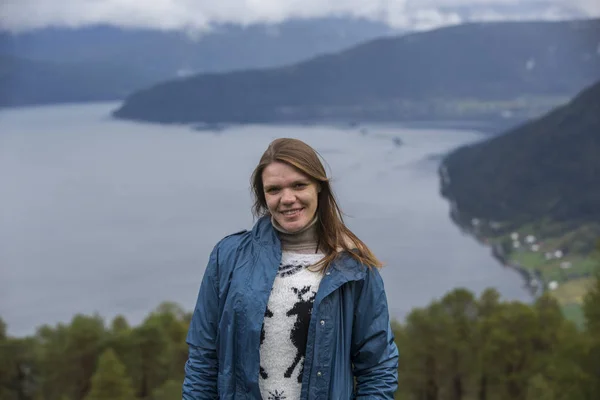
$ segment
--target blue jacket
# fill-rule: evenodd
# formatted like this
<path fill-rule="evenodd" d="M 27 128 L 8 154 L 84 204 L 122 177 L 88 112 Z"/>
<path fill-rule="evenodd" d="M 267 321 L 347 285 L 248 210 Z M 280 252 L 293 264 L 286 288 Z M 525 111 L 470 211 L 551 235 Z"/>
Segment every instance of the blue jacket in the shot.
<path fill-rule="evenodd" d="M 225 237 L 213 249 L 204 275 L 187 337 L 189 356 L 185 366 L 183 400 L 216 399 L 261 399 L 259 384 L 259 359 L 260 335 L 267 303 L 281 258 L 280 241 L 268 217 L 262 217 L 250 232 L 245 231 Z M 314 301 L 304 365 L 301 400 L 330 399 L 392 399 L 397 386 L 398 352 L 391 329 L 383 281 L 377 269 L 363 266 L 348 255 L 343 253 L 332 265 L 323 277 Z"/>

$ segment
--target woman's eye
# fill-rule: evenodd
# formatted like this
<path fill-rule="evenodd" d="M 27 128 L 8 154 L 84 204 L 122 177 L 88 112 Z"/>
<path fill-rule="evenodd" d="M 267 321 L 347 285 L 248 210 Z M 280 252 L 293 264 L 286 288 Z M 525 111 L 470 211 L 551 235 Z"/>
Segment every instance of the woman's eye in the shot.
<path fill-rule="evenodd" d="M 302 188 L 306 186 L 306 184 L 304 183 L 299 183 L 295 185 L 297 189 L 298 188 Z"/>

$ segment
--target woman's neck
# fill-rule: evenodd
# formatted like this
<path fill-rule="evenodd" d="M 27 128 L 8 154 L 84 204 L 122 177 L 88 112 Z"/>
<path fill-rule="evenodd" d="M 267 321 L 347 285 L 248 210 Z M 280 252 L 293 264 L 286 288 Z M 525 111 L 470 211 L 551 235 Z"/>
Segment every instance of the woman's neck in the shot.
<path fill-rule="evenodd" d="M 284 251 L 288 251 L 311 254 L 318 252 L 318 235 L 317 226 L 318 216 L 316 215 L 307 226 L 296 232 L 290 232 L 286 230 L 271 216 L 271 222 L 277 233 L 281 242 L 283 252 Z"/>

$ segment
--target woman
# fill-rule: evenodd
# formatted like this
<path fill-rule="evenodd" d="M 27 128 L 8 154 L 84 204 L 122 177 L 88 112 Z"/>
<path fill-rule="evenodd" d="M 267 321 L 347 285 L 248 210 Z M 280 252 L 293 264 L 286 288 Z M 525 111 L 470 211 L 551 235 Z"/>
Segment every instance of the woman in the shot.
<path fill-rule="evenodd" d="M 257 399 L 272 400 L 369 398 L 374 399 L 392 399 L 397 386 L 398 353 L 391 329 L 383 283 L 378 270 L 381 264 L 364 243 L 345 226 L 323 166 L 317 154 L 310 146 L 297 139 L 277 139 L 270 144 L 252 175 L 252 184 L 255 200 L 253 212 L 258 219 L 251 232 L 244 231 L 225 237 L 213 248 L 202 283 L 187 338 L 189 352 L 183 389 L 183 399 Z"/>

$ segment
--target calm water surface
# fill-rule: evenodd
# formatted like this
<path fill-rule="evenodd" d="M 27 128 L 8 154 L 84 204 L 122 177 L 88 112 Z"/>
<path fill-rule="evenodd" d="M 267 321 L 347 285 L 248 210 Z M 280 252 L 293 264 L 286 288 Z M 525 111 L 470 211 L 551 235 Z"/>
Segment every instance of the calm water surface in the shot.
<path fill-rule="evenodd" d="M 449 205 L 438 195 L 437 156 L 458 146 L 483 138 L 476 132 L 372 126 L 365 135 L 357 129 L 291 126 L 240 126 L 218 133 L 198 132 L 184 126 L 163 126 L 111 120 L 108 113 L 119 104 L 102 103 L 28 108 L 0 111 L 0 314 L 12 335 L 30 334 L 43 323 L 68 322 L 75 313 L 99 313 L 107 318 L 123 313 L 134 325 L 163 300 L 174 301 L 192 310 L 210 249 L 223 235 L 251 227 L 249 177 L 263 150 L 276 137 L 297 137 L 311 144 L 326 158 L 334 186 L 349 225 L 387 265 L 382 271 L 392 314 L 401 319 L 414 307 L 423 306 L 459 285 L 479 293 L 487 287 L 496 287 L 506 299 L 530 300 L 518 275 L 501 267 L 484 248 L 453 225 L 448 216 Z M 405 145 L 396 147 L 392 138 L 400 137 Z"/>

